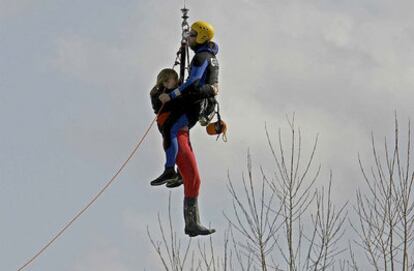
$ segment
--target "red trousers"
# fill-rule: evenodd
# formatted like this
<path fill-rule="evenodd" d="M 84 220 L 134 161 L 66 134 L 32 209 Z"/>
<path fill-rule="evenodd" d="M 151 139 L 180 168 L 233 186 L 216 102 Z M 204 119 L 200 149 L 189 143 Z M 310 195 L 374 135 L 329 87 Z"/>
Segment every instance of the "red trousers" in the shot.
<path fill-rule="evenodd" d="M 183 179 L 184 187 L 184 193 L 185 197 L 189 197 L 193 198 L 198 197 L 199 193 L 200 185 L 200 177 L 196 161 L 195 156 L 192 149 L 189 137 L 189 131 L 180 130 L 177 137 L 178 141 L 178 152 L 177 156 L 176 163 L 181 174 Z"/>

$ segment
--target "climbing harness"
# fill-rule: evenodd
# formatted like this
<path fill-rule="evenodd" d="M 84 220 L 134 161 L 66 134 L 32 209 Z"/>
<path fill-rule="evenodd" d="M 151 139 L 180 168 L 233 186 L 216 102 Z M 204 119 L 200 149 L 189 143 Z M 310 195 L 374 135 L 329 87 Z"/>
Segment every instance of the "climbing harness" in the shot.
<path fill-rule="evenodd" d="M 205 98 L 200 101 L 199 121 L 200 125 L 203 126 L 207 126 L 211 121 L 214 117 L 216 113 L 215 109 L 218 104 L 217 99 L 216 101 L 215 97 L 211 97 L 209 98 Z"/>

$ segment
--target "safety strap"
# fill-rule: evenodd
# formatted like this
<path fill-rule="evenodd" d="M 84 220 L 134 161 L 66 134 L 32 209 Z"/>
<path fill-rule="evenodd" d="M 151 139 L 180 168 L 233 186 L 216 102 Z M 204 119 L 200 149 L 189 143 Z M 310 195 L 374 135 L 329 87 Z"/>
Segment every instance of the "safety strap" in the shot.
<path fill-rule="evenodd" d="M 186 34 L 187 34 L 190 28 L 190 27 L 187 20 L 189 18 L 188 14 L 189 10 L 184 6 L 185 7 L 181 9 L 182 14 L 183 12 L 182 18 L 183 20 L 181 25 L 182 29 L 182 33 L 181 44 L 179 49 L 176 54 L 176 58 L 174 64 L 173 63 L 173 68 L 178 65 L 180 65 L 179 80 L 179 84 L 183 84 L 185 77 L 185 72 L 187 69 L 189 65 L 189 50 L 186 38 Z"/>
<path fill-rule="evenodd" d="M 221 134 L 223 142 L 227 142 L 227 138 L 226 131 L 222 131 L 223 127 L 222 123 L 221 122 L 220 107 L 218 102 L 216 100 L 217 109 L 215 113 L 216 113 L 218 121 L 217 123 L 218 127 L 218 129 L 220 132 L 217 136 L 216 140 L 217 142 L 220 136 Z"/>

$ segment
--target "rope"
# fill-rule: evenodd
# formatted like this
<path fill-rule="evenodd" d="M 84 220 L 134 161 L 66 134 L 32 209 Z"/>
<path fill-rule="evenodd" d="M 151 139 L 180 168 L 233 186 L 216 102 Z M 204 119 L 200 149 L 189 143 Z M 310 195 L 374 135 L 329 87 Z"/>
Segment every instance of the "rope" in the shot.
<path fill-rule="evenodd" d="M 114 175 L 89 202 L 86 206 L 82 209 L 68 222 L 66 224 L 57 234 L 56 233 L 52 239 L 45 245 L 31 258 L 23 265 L 16 271 L 21 271 L 34 261 L 38 257 L 56 241 L 75 221 L 95 202 L 116 179 L 121 172 L 137 151 L 145 138 L 154 124 L 158 116 L 158 114 L 152 121 L 144 134 L 132 151 L 129 156 Z M 162 106 L 159 111 L 159 113 L 162 109 Z"/>

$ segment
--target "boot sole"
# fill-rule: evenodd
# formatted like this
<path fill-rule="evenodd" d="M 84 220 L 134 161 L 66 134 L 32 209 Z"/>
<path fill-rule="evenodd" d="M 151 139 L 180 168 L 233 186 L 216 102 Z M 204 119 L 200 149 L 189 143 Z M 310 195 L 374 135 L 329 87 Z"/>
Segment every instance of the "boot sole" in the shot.
<path fill-rule="evenodd" d="M 171 181 L 175 181 L 176 179 L 174 178 L 172 179 L 167 179 L 160 182 L 155 182 L 157 183 L 151 182 L 150 185 L 153 186 L 157 186 L 162 185 Z"/>
<path fill-rule="evenodd" d="M 210 235 L 216 232 L 217 231 L 213 230 L 211 232 L 203 234 L 204 233 L 197 233 L 186 231 L 185 232 L 186 235 L 189 235 L 189 237 L 195 237 L 200 235 L 201 236 L 205 236 Z"/>

